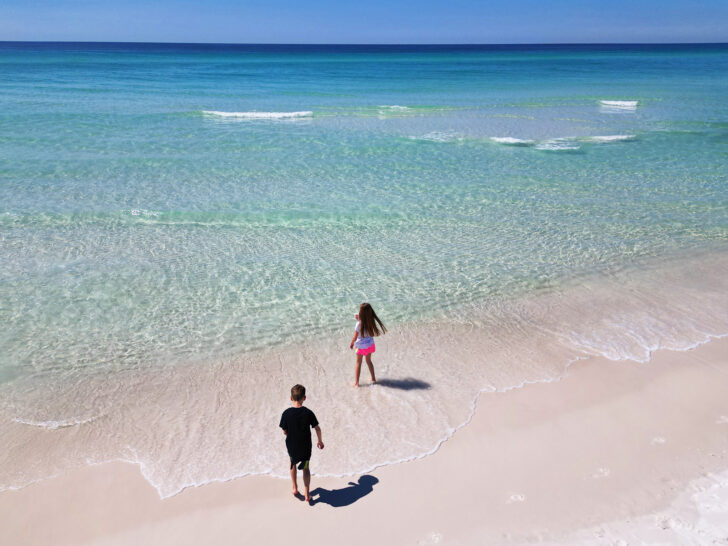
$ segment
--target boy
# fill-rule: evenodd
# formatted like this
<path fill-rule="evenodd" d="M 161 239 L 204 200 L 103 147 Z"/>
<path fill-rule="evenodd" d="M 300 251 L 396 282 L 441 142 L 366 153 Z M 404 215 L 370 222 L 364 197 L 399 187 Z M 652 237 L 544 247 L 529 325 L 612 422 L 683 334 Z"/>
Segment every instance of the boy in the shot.
<path fill-rule="evenodd" d="M 293 407 L 286 409 L 281 416 L 280 426 L 286 436 L 286 445 L 290 459 L 290 473 L 293 484 L 293 495 L 300 499 L 297 484 L 297 470 L 296 466 L 298 462 L 298 468 L 303 470 L 303 478 L 305 490 L 305 500 L 310 503 L 311 499 L 309 490 L 310 482 L 310 476 L 309 461 L 311 456 L 312 446 L 310 428 L 314 428 L 317 435 L 317 448 L 324 449 L 321 430 L 315 415 L 310 409 L 303 407 L 303 403 L 306 399 L 304 386 L 297 384 L 291 388 L 291 399 Z"/>

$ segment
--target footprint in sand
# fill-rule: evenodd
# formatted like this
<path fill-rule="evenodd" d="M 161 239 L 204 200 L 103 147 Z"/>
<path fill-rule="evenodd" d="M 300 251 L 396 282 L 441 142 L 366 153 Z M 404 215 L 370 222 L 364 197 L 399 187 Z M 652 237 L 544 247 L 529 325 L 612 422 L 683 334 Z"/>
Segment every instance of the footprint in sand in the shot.
<path fill-rule="evenodd" d="M 601 467 L 597 469 L 597 471 L 591 476 L 596 479 L 608 477 L 610 474 L 610 469 L 605 467 Z"/>
<path fill-rule="evenodd" d="M 663 437 L 654 437 L 651 442 L 653 446 L 654 445 L 666 444 L 666 439 Z"/>
<path fill-rule="evenodd" d="M 511 494 L 509 498 L 506 503 L 509 504 L 519 502 L 525 502 L 526 498 L 526 496 L 522 494 Z"/>
<path fill-rule="evenodd" d="M 716 424 L 728 424 L 728 416 L 722 415 L 716 420 Z"/>
<path fill-rule="evenodd" d="M 660 521 L 660 527 L 664 530 L 678 530 L 686 527 L 685 523 L 682 520 L 673 518 L 668 518 Z"/>

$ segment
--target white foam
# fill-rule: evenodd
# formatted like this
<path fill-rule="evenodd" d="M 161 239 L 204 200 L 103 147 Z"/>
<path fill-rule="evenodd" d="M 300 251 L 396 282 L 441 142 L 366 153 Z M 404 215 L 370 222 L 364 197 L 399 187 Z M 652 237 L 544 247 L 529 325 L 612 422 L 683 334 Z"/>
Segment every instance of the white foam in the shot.
<path fill-rule="evenodd" d="M 605 142 L 626 141 L 633 140 L 637 137 L 632 134 L 626 134 L 624 135 L 616 135 L 594 136 L 584 137 L 582 140 L 589 142 L 593 142 L 600 143 Z"/>
<path fill-rule="evenodd" d="M 490 140 L 496 143 L 509 146 L 521 146 L 525 147 L 532 146 L 539 150 L 557 151 L 566 150 L 576 150 L 580 149 L 580 143 L 605 143 L 632 140 L 636 138 L 634 134 L 624 134 L 622 135 L 603 135 L 580 137 L 563 137 L 548 139 L 541 141 L 537 141 L 530 139 L 523 139 L 512 137 L 490 137 Z"/>
<path fill-rule="evenodd" d="M 158 217 L 160 214 L 160 212 L 144 209 L 132 209 L 128 211 L 132 216 Z"/>
<path fill-rule="evenodd" d="M 600 104 L 602 111 L 609 113 L 624 112 L 632 112 L 636 111 L 639 101 L 633 100 L 628 101 L 610 100 L 601 100 Z"/>
<path fill-rule="evenodd" d="M 517 146 L 529 146 L 535 143 L 530 139 L 522 139 L 511 137 L 490 137 L 490 140 L 497 143 L 502 144 Z"/>
<path fill-rule="evenodd" d="M 536 145 L 536 149 L 550 151 L 563 151 L 576 150 L 580 149 L 580 145 L 571 137 L 566 137 L 562 138 L 558 138 L 546 140 L 541 142 Z"/>
<path fill-rule="evenodd" d="M 618 272 L 609 277 L 580 278 L 576 285 L 559 288 L 556 292 L 515 300 L 493 300 L 454 311 L 451 320 L 430 324 L 393 324 L 389 334 L 377 340 L 378 351 L 386 358 L 376 362 L 378 376 L 391 382 L 353 392 L 346 388 L 352 372 L 351 355 L 340 346 L 348 330 L 300 345 L 242 353 L 217 362 L 193 362 L 113 373 L 83 374 L 65 381 L 53 375 L 18 378 L 0 387 L 0 438 L 39 454 L 49 436 L 43 428 L 56 428 L 53 454 L 31 468 L 19 455 L 0 468 L 0 489 L 15 488 L 91 459 L 97 461 L 122 459 L 136 462 L 163 498 L 173 495 L 185 488 L 257 473 L 285 477 L 283 435 L 273 426 L 287 402 L 281 385 L 310 384 L 309 403 L 326 429 L 331 443 L 315 456 L 316 475 L 343 476 L 370 471 L 374 468 L 427 456 L 471 420 L 479 393 L 502 392 L 531 383 L 560 381 L 571 362 L 597 354 L 612 359 L 648 359 L 655 348 L 685 349 L 728 332 L 727 257 L 721 256 L 690 259 L 635 272 Z M 372 442 L 370 435 L 351 434 L 349 426 L 365 411 L 373 429 L 387 431 L 388 442 Z M 607 478 L 609 469 L 594 467 L 584 477 Z M 437 355 L 430 365 L 422 367 L 422 355 Z M 153 428 L 148 427 L 149 414 L 161 416 Z"/>
<path fill-rule="evenodd" d="M 312 117 L 313 111 L 276 112 L 260 112 L 256 111 L 240 112 L 210 111 L 204 110 L 203 114 L 229 118 L 252 119 L 286 119 Z"/>
<path fill-rule="evenodd" d="M 391 117 L 404 116 L 408 116 L 412 115 L 416 111 L 411 108 L 406 106 L 396 105 L 378 105 L 377 116 L 381 119 L 386 119 Z"/>
<path fill-rule="evenodd" d="M 600 103 L 605 106 L 615 107 L 630 108 L 636 108 L 638 104 L 638 101 L 627 101 L 605 100 L 601 100 Z"/>
<path fill-rule="evenodd" d="M 451 132 L 447 132 L 433 131 L 420 136 L 410 136 L 409 138 L 412 140 L 417 140 L 435 142 L 448 142 L 464 140 L 462 134 Z"/>
<path fill-rule="evenodd" d="M 12 419 L 12 421 L 21 424 L 33 426 L 50 430 L 78 426 L 96 421 L 100 416 L 94 416 L 84 419 L 69 419 L 56 421 L 54 420 L 38 421 L 29 419 L 18 418 L 18 417 Z"/>
<path fill-rule="evenodd" d="M 581 530 L 556 540 L 542 541 L 544 545 L 574 546 L 584 544 L 610 545 L 619 544 L 687 544 L 694 545 L 725 544 L 728 536 L 728 471 L 716 474 L 711 474 L 694 481 L 673 501 L 669 507 L 656 513 L 609 522 L 596 527 Z"/>

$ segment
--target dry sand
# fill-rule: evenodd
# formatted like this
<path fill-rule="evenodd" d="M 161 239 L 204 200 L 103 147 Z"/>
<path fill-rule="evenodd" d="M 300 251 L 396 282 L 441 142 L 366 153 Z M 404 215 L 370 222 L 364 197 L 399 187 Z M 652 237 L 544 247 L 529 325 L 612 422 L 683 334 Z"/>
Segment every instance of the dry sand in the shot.
<path fill-rule="evenodd" d="M 685 352 L 657 351 L 649 364 L 592 358 L 575 363 L 560 382 L 534 384 L 502 393 L 482 393 L 473 419 L 432 455 L 412 462 L 379 468 L 366 476 L 347 479 L 313 477 L 313 489 L 319 489 L 318 502 L 311 507 L 291 496 L 289 481 L 266 477 L 247 477 L 186 490 L 163 501 L 134 465 L 119 462 L 81 468 L 28 486 L 20 490 L 0 493 L 0 545 L 130 544 L 399 544 L 498 544 L 542 541 L 585 543 L 636 539 L 640 527 L 649 526 L 649 539 L 676 542 L 673 522 L 690 520 L 676 502 L 709 473 L 728 470 L 728 339 L 721 339 Z M 712 504 L 717 532 L 728 538 L 728 506 Z M 384 430 L 379 441 L 388 441 Z"/>

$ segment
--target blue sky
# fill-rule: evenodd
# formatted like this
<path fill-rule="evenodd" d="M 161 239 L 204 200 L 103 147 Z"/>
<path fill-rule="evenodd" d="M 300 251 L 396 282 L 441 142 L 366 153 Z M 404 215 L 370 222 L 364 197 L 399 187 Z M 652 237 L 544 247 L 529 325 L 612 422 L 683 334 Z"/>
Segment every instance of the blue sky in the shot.
<path fill-rule="evenodd" d="M 652 42 L 728 42 L 728 0 L 501 0 L 497 2 L 478 0 L 211 0 L 194 2 L 183 0 L 1 0 L 0 5 L 0 40 L 123 41 L 256 43 L 557 43 Z"/>

